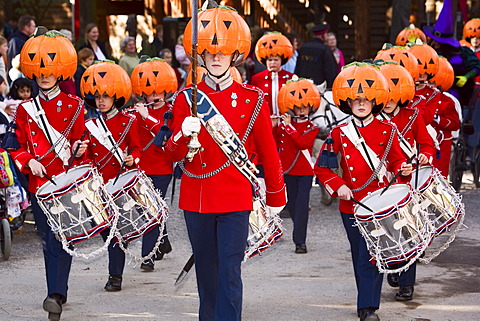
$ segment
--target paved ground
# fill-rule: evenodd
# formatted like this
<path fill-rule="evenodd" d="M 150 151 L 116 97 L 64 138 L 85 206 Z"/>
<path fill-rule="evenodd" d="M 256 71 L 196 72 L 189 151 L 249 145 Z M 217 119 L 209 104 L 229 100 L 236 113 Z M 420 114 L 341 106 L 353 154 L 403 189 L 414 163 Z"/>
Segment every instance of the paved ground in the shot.
<path fill-rule="evenodd" d="M 329 207 L 320 204 L 320 193 L 317 186 L 312 191 L 311 213 L 308 238 L 308 254 L 302 255 L 295 254 L 290 232 L 262 256 L 251 259 L 243 267 L 244 292 L 243 319 L 247 321 L 340 320 L 358 320 L 355 311 L 356 293 L 347 241 L 339 215 L 336 202 Z M 156 264 L 155 271 L 151 273 L 141 272 L 138 266 L 130 264 L 126 267 L 122 292 L 108 293 L 102 290 L 107 278 L 107 259 L 105 255 L 89 261 L 75 259 L 72 268 L 68 301 L 64 308 L 61 320 L 70 321 L 125 320 L 197 320 L 198 299 L 193 270 L 181 286 L 175 288 L 174 281 L 191 253 L 181 213 L 174 206 L 168 224 L 174 251 Z M 429 265 L 419 264 L 415 299 L 407 303 L 394 302 L 395 289 L 389 287 L 385 280 L 379 315 L 382 321 L 448 321 L 469 321 L 480 320 L 480 216 L 480 191 L 472 189 L 470 178 L 466 176 L 463 193 L 467 212 L 465 223 L 468 228 L 460 232 L 455 242 Z M 32 225 L 26 225 L 24 233 L 14 236 L 11 260 L 0 262 L 1 282 L 0 321 L 23 320 L 33 321 L 47 319 L 41 305 L 45 295 L 45 283 L 43 257 L 40 244 Z M 284 224 L 288 232 L 292 229 L 291 219 L 285 219 Z"/>

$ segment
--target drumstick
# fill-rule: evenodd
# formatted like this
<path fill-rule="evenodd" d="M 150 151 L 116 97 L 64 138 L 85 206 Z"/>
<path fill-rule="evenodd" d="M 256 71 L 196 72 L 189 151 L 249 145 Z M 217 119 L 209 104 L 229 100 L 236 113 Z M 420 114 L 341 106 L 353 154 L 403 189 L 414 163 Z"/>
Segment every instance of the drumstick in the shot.
<path fill-rule="evenodd" d="M 419 189 L 418 188 L 418 180 L 419 168 L 419 164 L 417 160 L 417 169 L 415 173 L 415 190 Z M 418 161 L 418 157 L 420 153 L 420 145 L 421 144 L 417 143 L 417 159 Z"/>
<path fill-rule="evenodd" d="M 81 143 L 79 143 L 76 147 L 74 151 L 73 155 L 72 155 L 67 167 L 66 172 L 67 174 L 71 167 L 80 147 Z M 80 141 L 83 141 L 87 132 L 87 130 L 85 130 L 82 135 L 80 139 Z"/>
<path fill-rule="evenodd" d="M 188 273 L 191 268 L 193 267 L 194 263 L 194 255 L 192 254 L 187 262 L 180 273 L 175 282 L 175 286 L 179 285 L 184 279 Z"/>
<path fill-rule="evenodd" d="M 43 172 L 43 174 L 45 177 L 46 178 L 54 185 L 57 186 L 56 182 L 45 172 Z"/>
<path fill-rule="evenodd" d="M 126 161 L 124 160 L 121 165 L 120 169 L 116 176 L 112 185 L 115 185 L 126 164 Z M 134 152 L 133 151 L 135 147 L 132 147 L 128 153 L 127 156 L 132 154 L 130 153 Z"/>
<path fill-rule="evenodd" d="M 361 202 L 352 197 L 351 196 L 350 200 L 362 207 L 373 213 L 375 212 L 370 208 Z"/>
<path fill-rule="evenodd" d="M 400 169 L 399 172 L 393 177 L 385 188 L 384 188 L 380 194 L 380 196 L 392 185 L 401 174 L 402 172 Z M 410 164 L 412 162 L 416 155 L 413 155 L 407 160 L 407 164 Z"/>

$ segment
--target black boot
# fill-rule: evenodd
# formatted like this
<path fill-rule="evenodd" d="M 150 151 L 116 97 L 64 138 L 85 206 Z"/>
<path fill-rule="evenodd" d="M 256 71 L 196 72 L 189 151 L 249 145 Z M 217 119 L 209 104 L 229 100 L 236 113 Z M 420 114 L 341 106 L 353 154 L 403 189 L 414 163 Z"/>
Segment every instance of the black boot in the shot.
<path fill-rule="evenodd" d="M 168 235 L 167 235 L 162 238 L 161 243 L 155 255 L 155 260 L 162 260 L 165 254 L 167 254 L 171 252 L 172 251 L 172 247 L 170 241 L 169 243 Z"/>
<path fill-rule="evenodd" d="M 387 278 L 388 284 L 392 287 L 399 287 L 398 281 L 399 277 L 399 274 L 397 273 L 389 273 L 391 274 L 387 274 Z"/>
<path fill-rule="evenodd" d="M 360 321 L 380 321 L 380 320 L 377 314 L 375 313 L 376 309 L 371 307 L 367 308 L 364 308 L 360 309 L 359 313 Z"/>
<path fill-rule="evenodd" d="M 105 290 L 109 292 L 121 291 L 122 280 L 122 276 L 120 275 L 110 275 L 108 280 L 105 286 Z"/>
<path fill-rule="evenodd" d="M 142 263 L 140 267 L 143 271 L 148 272 L 150 272 L 154 270 L 154 263 L 153 259 L 148 259 Z"/>
<path fill-rule="evenodd" d="M 43 305 L 43 309 L 49 313 L 48 318 L 48 319 L 52 321 L 56 321 L 60 320 L 60 317 L 62 312 L 62 308 L 63 296 L 59 294 L 55 293 L 56 294 L 48 295 L 47 298 L 44 300 Z"/>
<path fill-rule="evenodd" d="M 405 301 L 412 300 L 413 298 L 414 286 L 400 286 L 399 290 L 396 294 L 395 299 L 398 301 Z"/>

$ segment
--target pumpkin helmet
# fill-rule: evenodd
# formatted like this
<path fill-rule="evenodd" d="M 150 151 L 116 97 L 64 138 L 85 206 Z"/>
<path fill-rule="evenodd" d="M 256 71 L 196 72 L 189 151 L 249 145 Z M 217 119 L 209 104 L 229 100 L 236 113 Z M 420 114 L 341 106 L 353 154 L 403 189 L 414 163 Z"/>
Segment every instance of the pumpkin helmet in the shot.
<path fill-rule="evenodd" d="M 348 103 L 349 99 L 354 100 L 358 98 L 364 98 L 374 102 L 372 110 L 372 114 L 378 114 L 389 100 L 388 83 L 384 76 L 381 73 L 378 67 L 366 62 L 354 62 L 342 68 L 342 69 L 335 79 L 332 88 L 333 98 L 336 105 L 345 113 L 352 115 L 352 111 Z"/>
<path fill-rule="evenodd" d="M 220 52 L 226 55 L 233 55 L 237 54 L 234 61 L 232 61 L 233 65 L 237 65 L 243 61 L 249 53 L 251 44 L 251 36 L 249 27 L 243 18 L 239 15 L 235 9 L 227 6 L 219 6 L 214 8 L 208 9 L 204 7 L 198 12 L 198 44 L 197 48 L 199 65 L 204 66 L 205 64 L 201 55 L 206 51 L 213 55 Z M 185 28 L 183 44 L 186 51 L 190 59 L 192 59 L 192 21 L 190 20 Z M 205 1 L 206 5 L 210 1 Z"/>
<path fill-rule="evenodd" d="M 416 43 L 412 43 L 408 44 L 409 51 L 416 57 L 419 67 L 419 74 L 421 75 L 426 73 L 428 75 L 428 79 L 430 79 L 437 73 L 439 64 L 438 61 L 438 55 L 432 47 L 427 44 L 417 41 Z"/>
<path fill-rule="evenodd" d="M 475 18 L 466 22 L 463 29 L 463 38 L 470 42 L 470 39 L 474 37 L 480 38 L 480 20 L 479 18 Z"/>
<path fill-rule="evenodd" d="M 469 42 L 464 39 L 460 39 L 462 40 L 459 40 L 460 45 L 463 46 L 470 48 L 471 48 L 471 46 L 470 42 Z"/>
<path fill-rule="evenodd" d="M 103 94 L 105 93 L 109 96 L 115 98 L 115 107 L 120 108 L 131 98 L 132 90 L 131 80 L 124 69 L 112 61 L 105 60 L 95 63 L 87 68 L 82 76 L 80 85 L 81 93 L 85 101 L 89 106 L 96 107 L 95 98 L 95 93 Z"/>
<path fill-rule="evenodd" d="M 293 47 L 290 41 L 287 37 L 283 35 L 279 32 L 266 32 L 257 42 L 255 48 L 255 53 L 257 60 L 266 66 L 266 60 L 270 57 L 275 56 L 279 56 L 282 61 L 282 65 L 286 63 L 293 55 Z"/>
<path fill-rule="evenodd" d="M 389 99 L 395 101 L 399 106 L 403 107 L 407 105 L 414 97 L 415 93 L 415 84 L 413 79 L 408 71 L 403 67 L 396 62 L 392 61 L 380 61 L 376 63 L 380 68 L 380 71 L 386 79 L 388 83 L 389 89 Z"/>
<path fill-rule="evenodd" d="M 390 44 L 386 43 L 380 51 L 376 54 L 375 60 L 394 61 L 407 70 L 415 81 L 419 80 L 418 79 L 419 73 L 419 69 L 418 62 L 416 58 L 406 47 L 398 46 L 393 46 Z"/>
<path fill-rule="evenodd" d="M 25 43 L 20 53 L 20 61 L 23 74 L 28 78 L 33 79 L 41 77 L 42 75 L 47 77 L 51 75 L 61 81 L 70 79 L 75 74 L 77 67 L 77 54 L 75 49 L 71 42 L 62 34 L 55 30 L 50 30 L 41 35 L 29 38 Z"/>
<path fill-rule="evenodd" d="M 313 81 L 303 78 L 299 78 L 295 77 L 288 81 L 280 90 L 278 94 L 278 103 L 279 109 L 281 113 L 286 113 L 290 110 L 294 110 L 294 107 L 307 106 L 311 108 L 311 112 L 315 111 L 319 108 L 320 104 L 320 99 L 321 97 L 319 92 Z"/>
<path fill-rule="evenodd" d="M 159 93 L 165 92 L 166 94 L 175 92 L 177 90 L 178 86 L 177 78 L 174 70 L 164 59 L 158 58 L 148 58 L 137 65 L 132 72 L 131 76 L 131 80 L 133 93 L 140 96 L 144 94 L 146 95 L 150 95 L 154 92 Z"/>
<path fill-rule="evenodd" d="M 404 46 L 408 43 L 415 42 L 419 38 L 422 42 L 426 42 L 426 35 L 421 29 L 417 28 L 412 24 L 410 26 L 405 28 L 398 33 L 395 43 L 398 46 Z"/>
<path fill-rule="evenodd" d="M 454 82 L 455 78 L 454 72 L 453 68 L 449 62 L 448 59 L 442 56 L 439 56 L 439 67 L 438 72 L 429 81 L 433 83 L 443 91 L 446 91 L 450 89 Z"/>
<path fill-rule="evenodd" d="M 243 83 L 242 77 L 240 73 L 236 67 L 232 66 L 230 68 L 230 72 L 234 81 L 241 84 Z M 203 67 L 197 66 L 197 81 L 203 80 L 207 72 L 207 70 Z M 187 76 L 186 83 L 186 85 L 190 85 L 192 82 L 192 71 L 190 71 Z"/>

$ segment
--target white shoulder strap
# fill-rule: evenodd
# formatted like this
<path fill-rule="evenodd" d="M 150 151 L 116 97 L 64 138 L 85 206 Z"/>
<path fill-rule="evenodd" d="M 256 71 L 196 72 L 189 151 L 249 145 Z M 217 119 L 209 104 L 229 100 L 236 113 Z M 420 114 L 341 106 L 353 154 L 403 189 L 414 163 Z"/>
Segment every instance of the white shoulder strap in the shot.
<path fill-rule="evenodd" d="M 93 137 L 94 136 L 99 142 L 99 143 L 103 145 L 107 150 L 111 151 L 116 158 L 120 164 L 123 163 L 123 159 L 120 159 L 119 153 L 113 151 L 113 149 L 117 146 L 113 146 L 111 142 L 108 138 L 108 136 L 112 134 L 109 130 L 105 131 L 102 127 L 103 126 L 97 126 L 93 119 L 90 119 L 86 121 L 85 125 Z"/>

